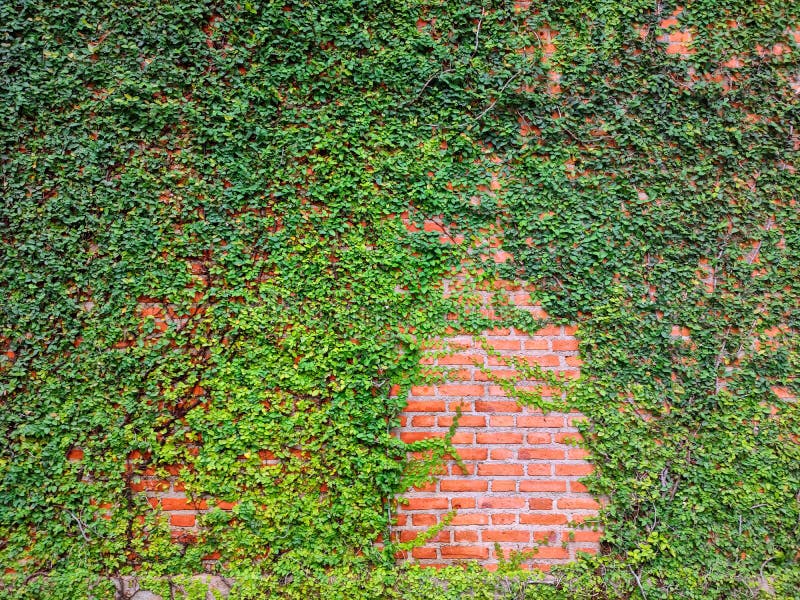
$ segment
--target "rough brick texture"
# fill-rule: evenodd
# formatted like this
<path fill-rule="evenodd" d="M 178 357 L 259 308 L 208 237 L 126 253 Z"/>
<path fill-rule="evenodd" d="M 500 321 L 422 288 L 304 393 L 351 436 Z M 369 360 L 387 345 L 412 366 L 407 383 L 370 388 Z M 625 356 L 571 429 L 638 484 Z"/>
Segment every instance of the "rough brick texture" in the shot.
<path fill-rule="evenodd" d="M 574 445 L 580 438 L 575 423 L 583 417 L 577 413 L 545 413 L 521 406 L 491 379 L 509 377 L 514 373 L 503 357 L 513 356 L 572 377 L 578 377 L 580 363 L 573 327 L 546 327 L 531 337 L 508 328 L 487 331 L 485 338 L 499 356 L 489 356 L 478 339 L 459 335 L 448 340 L 449 354 L 425 362 L 449 369 L 445 382 L 412 388 L 399 435 L 406 441 L 445 436 L 459 406 L 463 412 L 453 441 L 467 472 L 452 460 L 435 483 L 405 494 L 407 503 L 399 508 L 395 535 L 401 541 L 412 540 L 456 510 L 455 518 L 434 537 L 399 557 L 426 565 L 446 564 L 476 558 L 491 569 L 498 561 L 497 550 L 506 553 L 536 549 L 532 564 L 541 570 L 574 559 L 577 552 L 597 552 L 600 532 L 572 526 L 597 514 L 598 505 L 579 480 L 592 471 L 585 459 L 585 451 Z M 511 295 L 516 304 L 538 315 L 540 308 L 528 305 L 528 295 L 521 292 Z M 543 387 L 544 397 L 557 392 Z M 538 383 L 530 381 L 522 384 L 533 387 Z"/>

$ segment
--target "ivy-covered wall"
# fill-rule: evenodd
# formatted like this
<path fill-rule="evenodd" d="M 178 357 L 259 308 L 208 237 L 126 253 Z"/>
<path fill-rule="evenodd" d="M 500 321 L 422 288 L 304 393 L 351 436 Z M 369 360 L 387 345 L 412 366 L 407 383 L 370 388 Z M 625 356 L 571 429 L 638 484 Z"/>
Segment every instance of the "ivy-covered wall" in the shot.
<path fill-rule="evenodd" d="M 800 584 L 800 424 L 798 420 L 798 179 L 799 7 L 780 0 L 676 3 L 613 0 L 528 3 L 347 0 L 290 2 L 9 0 L 0 4 L 0 217 L 1 249 L 0 388 L 0 597 L 102 597 L 115 574 L 158 580 L 210 570 L 237 577 L 240 597 L 413 597 L 482 594 L 611 598 L 750 598 L 764 593 L 793 599 Z M 580 427 L 594 472 L 584 483 L 591 495 L 607 498 L 600 551 L 558 571 L 551 587 L 506 577 L 528 559 L 516 554 L 500 564 L 501 578 L 479 571 L 447 571 L 439 578 L 394 565 L 394 556 L 441 535 L 443 525 L 407 545 L 391 543 L 397 497 L 412 486 L 428 486 L 457 440 L 457 424 L 442 437 L 407 443 L 394 434 L 411 385 L 435 385 L 440 375 L 419 362 L 434 340 L 505 327 L 526 334 L 577 324 L 582 376 L 569 381 L 522 361 L 498 386 L 532 411 L 581 412 L 588 420 Z M 195 535 L 178 540 L 141 485 L 178 476 L 191 503 L 207 507 Z M 499 280 L 523 287 L 550 317 L 541 318 L 497 296 L 488 309 L 482 300 Z M 517 380 L 543 382 L 559 394 L 530 393 Z"/>

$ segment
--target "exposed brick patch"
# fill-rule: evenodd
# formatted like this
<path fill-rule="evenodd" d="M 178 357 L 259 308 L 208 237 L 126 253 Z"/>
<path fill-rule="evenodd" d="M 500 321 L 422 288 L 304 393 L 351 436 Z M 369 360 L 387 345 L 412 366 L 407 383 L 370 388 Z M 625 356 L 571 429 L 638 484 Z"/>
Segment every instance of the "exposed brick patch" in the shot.
<path fill-rule="evenodd" d="M 574 378 L 579 374 L 578 344 L 574 327 L 549 326 L 530 336 L 510 328 L 487 331 L 485 338 L 498 356 L 488 356 L 477 339 L 459 335 L 448 340 L 455 353 L 425 363 L 449 368 L 446 382 L 412 388 L 400 433 L 405 440 L 445 436 L 458 406 L 463 412 L 453 442 L 466 468 L 465 473 L 454 460 L 447 463 L 445 473 L 433 484 L 405 494 L 408 504 L 400 505 L 395 533 L 398 539 L 409 541 L 443 519 L 454 508 L 457 515 L 441 532 L 422 546 L 401 556 L 424 565 L 448 564 L 474 558 L 491 569 L 500 561 L 495 546 L 505 555 L 538 547 L 532 565 L 543 570 L 574 559 L 578 551 L 597 553 L 600 533 L 589 529 L 578 529 L 570 525 L 596 515 L 599 504 L 578 480 L 593 470 L 585 459 L 586 452 L 574 445 L 581 439 L 575 424 L 584 417 L 578 413 L 545 413 L 521 406 L 490 378 L 514 376 L 503 357 L 515 357 Z M 525 305 L 530 301 L 526 294 L 516 303 L 536 314 L 538 307 Z M 544 397 L 558 392 L 543 387 Z M 537 382 L 522 382 L 533 387 Z"/>

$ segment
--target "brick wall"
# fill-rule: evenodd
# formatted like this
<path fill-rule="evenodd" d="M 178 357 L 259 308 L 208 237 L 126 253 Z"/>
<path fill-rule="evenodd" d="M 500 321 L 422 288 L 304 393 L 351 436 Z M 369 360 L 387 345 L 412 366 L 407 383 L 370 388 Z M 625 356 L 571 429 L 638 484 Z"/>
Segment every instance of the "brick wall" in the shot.
<path fill-rule="evenodd" d="M 597 552 L 600 532 L 572 526 L 596 514 L 598 505 L 579 480 L 592 471 L 584 451 L 574 445 L 580 438 L 575 425 L 581 414 L 547 413 L 521 406 L 491 379 L 515 375 L 504 358 L 512 356 L 572 378 L 579 376 L 580 361 L 573 327 L 546 327 L 530 337 L 513 329 L 497 329 L 485 332 L 484 342 L 468 336 L 456 336 L 447 340 L 448 354 L 424 361 L 449 370 L 444 382 L 412 388 L 398 434 L 406 441 L 445 436 L 459 407 L 462 414 L 453 440 L 466 472 L 452 459 L 434 483 L 405 494 L 406 504 L 399 506 L 395 535 L 401 541 L 412 540 L 456 510 L 453 520 L 433 538 L 399 557 L 426 565 L 440 565 L 475 558 L 491 569 L 498 561 L 498 550 L 508 556 L 511 551 L 535 551 L 531 564 L 543 570 L 575 558 L 576 552 Z M 539 307 L 531 306 L 526 292 L 511 293 L 514 303 L 542 317 Z M 544 398 L 560 392 L 533 381 L 522 382 L 527 387 L 540 386 Z M 494 351 L 487 354 L 482 343 L 487 343 Z"/>

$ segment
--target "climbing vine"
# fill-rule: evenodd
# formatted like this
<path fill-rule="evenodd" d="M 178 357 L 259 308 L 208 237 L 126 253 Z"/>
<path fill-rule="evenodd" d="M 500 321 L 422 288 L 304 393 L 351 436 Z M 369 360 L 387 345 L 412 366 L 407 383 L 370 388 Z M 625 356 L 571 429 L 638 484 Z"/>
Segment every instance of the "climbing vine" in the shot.
<path fill-rule="evenodd" d="M 799 10 L 786 2 L 557 2 L 542 3 L 339 0 L 324 2 L 135 1 L 122 4 L 68 1 L 0 3 L 0 178 L 2 183 L 0 284 L 7 298 L 0 309 L 0 567 L 5 571 L 0 595 L 56 598 L 55 581 L 65 597 L 104 593 L 107 575 L 171 576 L 213 570 L 286 593 L 322 594 L 314 585 L 364 579 L 364 597 L 387 597 L 398 584 L 389 538 L 394 496 L 429 473 L 406 459 L 409 450 L 442 457 L 447 441 L 405 445 L 392 434 L 408 386 L 419 379 L 420 347 L 451 329 L 479 332 L 488 326 L 469 291 L 498 276 L 529 286 L 551 316 L 578 322 L 585 368 L 566 401 L 589 417 L 583 433 L 598 468 L 587 484 L 606 498 L 603 553 L 566 569 L 553 590 L 533 585 L 515 593 L 563 593 L 596 598 L 727 598 L 772 593 L 789 597 L 800 583 L 797 375 L 799 229 L 797 203 Z M 209 506 L 197 535 L 177 539 L 140 489 L 148 480 L 177 476 L 193 503 Z M 408 589 L 428 590 L 412 571 Z M 498 244 L 510 260 L 495 264 Z M 471 571 L 463 590 L 477 590 Z"/>

